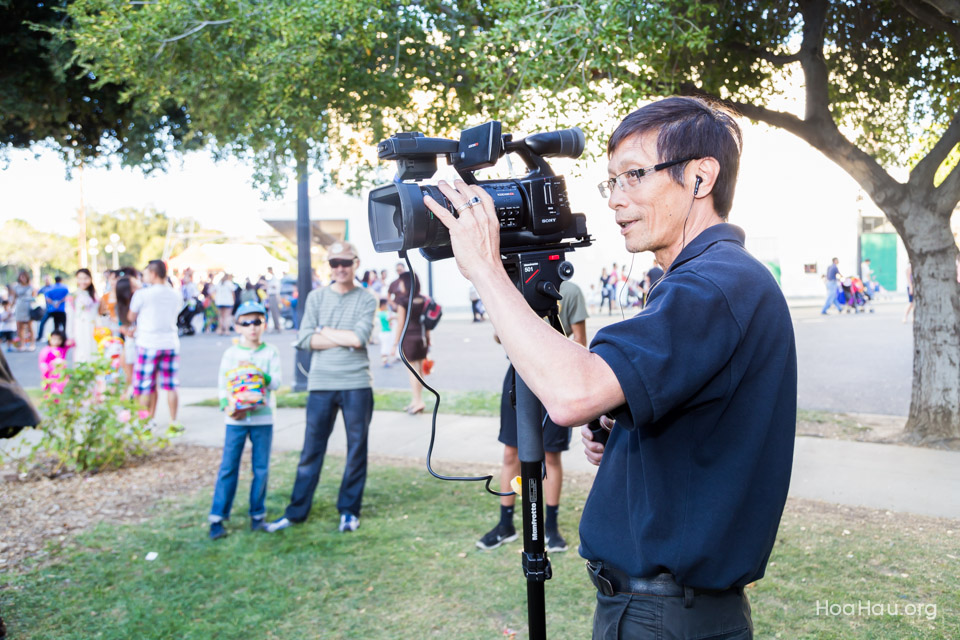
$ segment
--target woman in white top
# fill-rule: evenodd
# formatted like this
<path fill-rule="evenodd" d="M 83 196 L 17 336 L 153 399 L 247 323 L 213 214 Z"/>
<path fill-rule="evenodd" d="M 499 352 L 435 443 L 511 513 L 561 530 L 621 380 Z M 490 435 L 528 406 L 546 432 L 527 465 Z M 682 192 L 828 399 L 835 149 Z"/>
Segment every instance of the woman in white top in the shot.
<path fill-rule="evenodd" d="M 231 328 L 232 322 L 232 311 L 235 301 L 235 296 L 236 286 L 229 273 L 225 273 L 215 291 L 214 300 L 218 313 L 218 319 L 217 334 L 222 335 L 228 334 Z"/>
<path fill-rule="evenodd" d="M 72 329 L 71 334 L 75 344 L 74 351 L 74 362 L 86 362 L 91 360 L 97 355 L 97 346 L 94 340 L 94 331 L 99 313 L 99 307 L 91 272 L 85 268 L 81 268 L 76 272 L 77 284 L 77 290 L 73 297 L 72 314 Z"/>

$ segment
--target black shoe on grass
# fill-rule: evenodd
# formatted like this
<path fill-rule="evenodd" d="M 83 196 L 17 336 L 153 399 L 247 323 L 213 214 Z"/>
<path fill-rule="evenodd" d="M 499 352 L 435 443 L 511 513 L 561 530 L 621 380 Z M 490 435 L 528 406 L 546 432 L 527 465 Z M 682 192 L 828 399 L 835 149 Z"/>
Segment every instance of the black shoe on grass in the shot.
<path fill-rule="evenodd" d="M 545 545 L 546 551 L 555 553 L 567 551 L 568 547 L 567 543 L 557 530 L 552 532 L 548 531 L 546 532 Z"/>
<path fill-rule="evenodd" d="M 209 537 L 210 540 L 217 540 L 226 536 L 227 532 L 222 522 L 218 521 L 210 524 Z"/>
<path fill-rule="evenodd" d="M 483 550 L 491 550 L 496 548 L 505 543 L 513 541 L 517 539 L 517 533 L 514 527 L 505 528 L 499 524 L 476 542 L 477 547 Z"/>

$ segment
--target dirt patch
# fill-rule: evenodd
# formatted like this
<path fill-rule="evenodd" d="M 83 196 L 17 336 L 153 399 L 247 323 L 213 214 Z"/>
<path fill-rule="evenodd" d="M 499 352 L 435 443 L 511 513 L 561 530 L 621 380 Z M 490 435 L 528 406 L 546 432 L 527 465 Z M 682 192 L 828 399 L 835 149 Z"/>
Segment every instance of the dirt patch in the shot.
<path fill-rule="evenodd" d="M 185 445 L 175 445 L 145 457 L 122 469 L 90 475 L 70 475 L 50 479 L 43 476 L 23 478 L 7 468 L 0 477 L 0 573 L 22 569 L 22 563 L 29 558 L 42 558 L 49 554 L 47 543 L 62 543 L 70 536 L 99 522 L 142 522 L 152 516 L 151 508 L 159 499 L 192 493 L 198 489 L 213 486 L 221 455 L 220 449 Z"/>
<path fill-rule="evenodd" d="M 803 436 L 909 446 L 919 446 L 909 438 L 904 430 L 906 422 L 906 417 L 872 414 L 839 414 L 815 411 L 800 411 L 798 415 L 797 428 L 797 436 Z M 960 440 L 955 441 L 941 442 L 932 445 L 923 445 L 932 448 L 952 450 L 960 450 Z"/>

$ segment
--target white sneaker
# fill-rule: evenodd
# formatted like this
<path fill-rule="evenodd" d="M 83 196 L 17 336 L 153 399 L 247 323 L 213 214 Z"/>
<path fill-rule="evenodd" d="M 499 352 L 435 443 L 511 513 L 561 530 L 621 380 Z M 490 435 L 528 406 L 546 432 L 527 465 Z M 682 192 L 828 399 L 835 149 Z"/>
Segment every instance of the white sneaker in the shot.
<path fill-rule="evenodd" d="M 343 513 L 340 518 L 339 531 L 342 532 L 351 532 L 356 531 L 359 526 L 359 518 L 349 513 Z"/>
<path fill-rule="evenodd" d="M 292 526 L 293 523 L 285 517 L 282 517 L 265 525 L 264 530 L 270 533 L 276 532 Z"/>

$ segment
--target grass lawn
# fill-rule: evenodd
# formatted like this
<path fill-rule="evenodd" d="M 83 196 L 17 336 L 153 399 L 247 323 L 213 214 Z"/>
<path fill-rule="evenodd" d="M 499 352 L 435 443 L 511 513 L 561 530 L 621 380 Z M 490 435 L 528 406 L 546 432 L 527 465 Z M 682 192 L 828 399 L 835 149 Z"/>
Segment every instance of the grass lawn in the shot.
<path fill-rule="evenodd" d="M 207 541 L 205 517 L 213 487 L 192 496 L 170 496 L 147 523 L 115 526 L 100 524 L 54 551 L 51 562 L 0 580 L 0 606 L 13 638 L 47 639 L 246 638 L 503 638 L 507 628 L 526 638 L 526 597 L 517 542 L 491 552 L 479 552 L 473 542 L 496 522 L 498 502 L 477 483 L 446 484 L 430 478 L 422 468 L 381 461 L 371 462 L 361 528 L 353 534 L 338 534 L 335 503 L 343 459 L 332 458 L 327 461 L 309 522 L 277 534 L 247 533 L 245 495 L 250 475 L 243 473 L 228 538 L 214 543 Z M 960 638 L 960 522 L 828 506 L 806 501 L 790 501 L 765 579 L 749 590 L 757 638 L 863 639 Z M 572 550 L 551 556 L 555 578 L 545 584 L 549 638 L 589 638 L 594 594 L 576 550 L 576 528 L 588 482 L 573 478 L 566 484 L 560 523 Z M 937 605 L 936 618 L 928 621 L 929 607 L 919 615 L 817 615 L 817 601 L 833 603 L 881 603 L 885 606 Z M 292 484 L 296 455 L 275 456 L 268 499 L 269 516 L 280 515 Z M 143 559 L 151 551 L 159 554 L 154 562 Z"/>
<path fill-rule="evenodd" d="M 449 414 L 479 416 L 500 416 L 500 393 L 484 391 L 440 391 L 441 397 L 440 413 Z M 374 393 L 374 405 L 377 411 L 392 411 L 403 412 L 410 401 L 410 390 L 376 389 Z M 289 387 L 283 387 L 277 393 L 277 408 L 305 408 L 308 392 L 292 392 Z M 219 407 L 219 401 L 215 398 L 209 398 L 193 404 L 194 406 Z M 424 399 L 428 411 L 432 411 L 435 399 L 431 393 L 424 391 Z"/>

